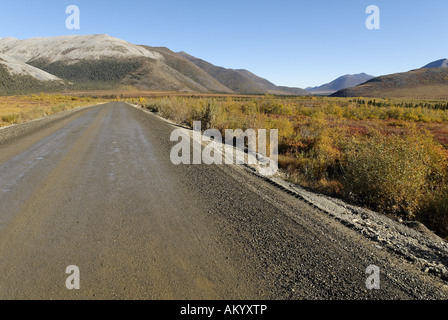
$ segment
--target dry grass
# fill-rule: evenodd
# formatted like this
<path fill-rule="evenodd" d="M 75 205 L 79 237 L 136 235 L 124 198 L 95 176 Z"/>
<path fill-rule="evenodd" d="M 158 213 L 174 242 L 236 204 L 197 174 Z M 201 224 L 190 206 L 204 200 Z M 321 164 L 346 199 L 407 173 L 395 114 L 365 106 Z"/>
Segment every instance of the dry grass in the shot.
<path fill-rule="evenodd" d="M 50 115 L 77 107 L 106 101 L 105 99 L 99 98 L 56 95 L 41 94 L 39 95 L 13 96 L 5 96 L 0 97 L 0 127 L 22 123 Z"/>

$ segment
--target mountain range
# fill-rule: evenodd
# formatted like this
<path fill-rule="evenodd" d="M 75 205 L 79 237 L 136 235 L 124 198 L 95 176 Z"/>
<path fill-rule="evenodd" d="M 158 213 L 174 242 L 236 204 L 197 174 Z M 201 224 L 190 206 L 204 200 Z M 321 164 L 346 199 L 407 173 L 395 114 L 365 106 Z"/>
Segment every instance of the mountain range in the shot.
<path fill-rule="evenodd" d="M 439 98 L 444 99 L 448 98 L 448 59 L 442 59 L 430 63 L 421 68 L 405 72 L 386 75 L 374 78 L 355 87 L 343 89 L 331 95 L 334 97 L 364 97 L 413 98 Z"/>
<path fill-rule="evenodd" d="M 364 73 L 342 76 L 329 83 L 317 87 L 305 89 L 279 86 L 244 69 L 230 69 L 218 66 L 183 52 L 174 52 L 167 48 L 133 44 L 123 40 L 106 35 L 76 35 L 70 36 L 25 39 L 5 38 L 0 39 L 0 94 L 17 94 L 30 92 L 49 91 L 131 88 L 153 91 L 195 92 L 206 93 L 300 95 L 318 94 L 339 97 L 350 97 L 354 96 L 375 97 L 442 98 L 448 98 L 448 59 L 441 59 L 430 63 L 419 69 L 376 77 Z"/>
<path fill-rule="evenodd" d="M 242 92 L 262 94 L 264 93 L 275 94 L 279 94 L 308 95 L 309 93 L 302 89 L 296 88 L 277 86 L 267 80 L 257 76 L 249 71 L 242 69 L 234 70 L 236 69 L 228 69 L 216 66 L 208 62 L 190 55 L 184 52 L 179 52 L 179 55 L 188 60 L 215 78 L 227 87 L 236 92 Z"/>
<path fill-rule="evenodd" d="M 355 74 L 345 75 L 338 78 L 334 80 L 329 83 L 319 86 L 315 87 L 309 87 L 305 90 L 313 94 L 322 95 L 328 95 L 336 92 L 343 89 L 347 88 L 354 87 L 367 81 L 375 77 L 364 73 Z"/>
<path fill-rule="evenodd" d="M 106 35 L 79 35 L 44 38 L 36 38 L 21 40 L 10 38 L 0 39 L 0 93 L 7 94 L 22 91 L 33 91 L 47 89 L 105 89 L 121 86 L 132 86 L 138 89 L 145 90 L 216 93 L 226 93 L 298 95 L 309 94 L 305 90 L 298 88 L 280 87 L 246 70 L 234 70 L 216 66 L 182 52 L 176 53 L 166 48 L 137 45 Z"/>

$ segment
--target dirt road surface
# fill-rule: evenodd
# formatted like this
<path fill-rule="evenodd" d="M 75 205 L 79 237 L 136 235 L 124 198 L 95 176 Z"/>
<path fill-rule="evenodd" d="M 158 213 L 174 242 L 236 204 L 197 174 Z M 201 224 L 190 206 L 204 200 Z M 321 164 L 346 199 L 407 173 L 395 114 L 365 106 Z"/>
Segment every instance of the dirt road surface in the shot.
<path fill-rule="evenodd" d="M 446 299 L 448 295 L 447 283 L 417 269 L 409 262 L 380 248 L 370 241 L 304 202 L 280 190 L 234 165 L 172 165 L 169 152 L 175 143 L 169 141 L 173 126 L 120 101 L 63 113 L 54 117 L 0 130 L 0 299 L 323 299 Z M 66 289 L 66 268 L 72 264 L 80 268 L 80 290 Z M 380 290 L 366 289 L 366 267 L 376 264 L 380 271 Z"/>

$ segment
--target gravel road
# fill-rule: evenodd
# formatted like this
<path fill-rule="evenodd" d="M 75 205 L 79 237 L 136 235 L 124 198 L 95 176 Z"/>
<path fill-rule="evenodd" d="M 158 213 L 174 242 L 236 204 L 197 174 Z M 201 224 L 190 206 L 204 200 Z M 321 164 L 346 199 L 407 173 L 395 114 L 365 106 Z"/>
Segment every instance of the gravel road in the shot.
<path fill-rule="evenodd" d="M 170 160 L 170 149 L 177 143 L 169 141 L 173 126 L 158 118 L 121 102 L 73 110 L 40 120 L 0 130 L 0 299 L 293 299 L 448 299 L 447 282 L 432 274 L 423 272 L 412 262 L 379 246 L 376 242 L 305 201 L 286 192 L 236 165 L 173 165 Z M 80 290 L 66 289 L 66 267 L 77 265 L 80 271 Z M 376 265 L 380 271 L 380 289 L 366 289 L 366 267 Z"/>

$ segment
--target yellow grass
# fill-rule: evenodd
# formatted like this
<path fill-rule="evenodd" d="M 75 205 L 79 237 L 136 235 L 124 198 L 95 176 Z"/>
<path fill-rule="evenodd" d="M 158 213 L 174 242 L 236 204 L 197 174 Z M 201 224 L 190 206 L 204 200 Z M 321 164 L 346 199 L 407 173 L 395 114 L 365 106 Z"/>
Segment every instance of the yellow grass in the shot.
<path fill-rule="evenodd" d="M 27 122 L 28 121 L 40 118 L 60 112 L 78 107 L 101 102 L 106 102 L 107 100 L 103 98 L 82 97 L 76 96 L 41 94 L 37 95 L 15 96 L 4 96 L 0 97 L 0 127 Z"/>

